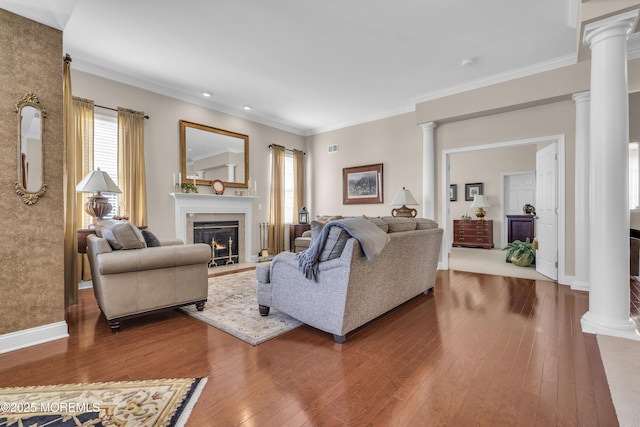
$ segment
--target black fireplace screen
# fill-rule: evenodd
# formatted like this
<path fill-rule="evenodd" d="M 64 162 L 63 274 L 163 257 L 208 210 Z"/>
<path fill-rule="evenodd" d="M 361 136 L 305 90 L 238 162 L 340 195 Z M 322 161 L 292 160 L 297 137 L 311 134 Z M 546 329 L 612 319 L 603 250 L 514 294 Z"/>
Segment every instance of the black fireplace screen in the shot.
<path fill-rule="evenodd" d="M 212 254 L 209 266 L 214 267 L 220 265 L 225 265 L 234 264 L 239 261 L 239 240 L 238 235 L 239 221 L 208 221 L 206 222 L 194 222 L 194 243 L 205 243 L 211 246 Z"/>

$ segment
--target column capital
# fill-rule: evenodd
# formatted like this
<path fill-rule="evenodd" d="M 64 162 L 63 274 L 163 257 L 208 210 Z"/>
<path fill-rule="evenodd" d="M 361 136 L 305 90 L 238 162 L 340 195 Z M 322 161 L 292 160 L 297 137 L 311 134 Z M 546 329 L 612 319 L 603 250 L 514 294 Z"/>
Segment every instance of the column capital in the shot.
<path fill-rule="evenodd" d="M 432 130 L 436 128 L 437 128 L 438 124 L 435 122 L 428 122 L 424 123 L 420 123 L 419 126 L 423 128 L 423 130 Z"/>
<path fill-rule="evenodd" d="M 584 28 L 583 44 L 592 47 L 594 43 L 596 43 L 607 37 L 619 35 L 628 37 L 637 20 L 639 10 L 636 9 L 598 21 L 587 24 Z M 613 33 L 608 32 L 613 31 Z"/>
<path fill-rule="evenodd" d="M 584 102 L 589 102 L 590 100 L 590 91 L 583 91 L 585 92 L 576 93 L 571 96 L 573 100 L 576 104 Z"/>

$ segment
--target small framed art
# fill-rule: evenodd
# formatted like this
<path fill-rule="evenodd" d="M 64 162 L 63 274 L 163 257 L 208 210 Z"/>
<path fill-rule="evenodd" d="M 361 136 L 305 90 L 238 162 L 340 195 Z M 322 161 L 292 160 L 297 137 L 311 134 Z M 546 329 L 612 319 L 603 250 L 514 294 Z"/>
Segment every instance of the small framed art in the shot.
<path fill-rule="evenodd" d="M 465 184 L 465 201 L 473 201 L 476 194 L 481 195 L 483 194 L 483 184 L 481 183 L 472 183 L 470 184 Z"/>
<path fill-rule="evenodd" d="M 457 184 L 450 184 L 449 193 L 449 197 L 450 201 L 457 201 Z"/>

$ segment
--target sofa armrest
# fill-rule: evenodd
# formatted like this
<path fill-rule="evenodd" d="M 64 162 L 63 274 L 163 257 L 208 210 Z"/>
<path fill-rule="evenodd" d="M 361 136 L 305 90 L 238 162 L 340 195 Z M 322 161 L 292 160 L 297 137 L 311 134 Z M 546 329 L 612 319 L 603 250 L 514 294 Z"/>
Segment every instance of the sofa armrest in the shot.
<path fill-rule="evenodd" d="M 114 251 L 96 256 L 98 272 L 102 275 L 116 274 L 177 267 L 182 266 L 198 264 L 206 264 L 211 258 L 211 250 L 209 246 L 202 243 L 196 244 L 164 246 L 130 250 L 122 250 Z"/>
<path fill-rule="evenodd" d="M 302 233 L 301 237 L 307 237 L 311 238 L 312 235 L 311 230 L 307 230 Z"/>

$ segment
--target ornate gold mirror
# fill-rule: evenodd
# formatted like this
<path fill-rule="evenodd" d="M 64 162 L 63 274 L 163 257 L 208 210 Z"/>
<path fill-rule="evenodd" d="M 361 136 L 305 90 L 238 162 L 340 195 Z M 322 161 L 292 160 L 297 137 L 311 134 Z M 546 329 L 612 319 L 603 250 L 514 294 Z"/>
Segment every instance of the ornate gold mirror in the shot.
<path fill-rule="evenodd" d="M 181 169 L 183 182 L 190 183 L 195 182 L 200 185 L 210 185 L 213 180 L 221 180 L 226 187 L 248 188 L 248 174 L 249 136 L 196 123 L 180 120 L 181 156 Z"/>
<path fill-rule="evenodd" d="M 21 196 L 24 202 L 29 205 L 35 204 L 41 196 L 45 194 L 47 188 L 44 179 L 44 119 L 46 115 L 46 109 L 39 101 L 35 94 L 28 93 L 16 103 L 15 110 L 17 114 L 17 180 L 15 184 L 16 193 Z"/>

